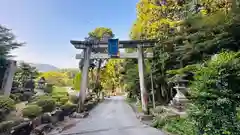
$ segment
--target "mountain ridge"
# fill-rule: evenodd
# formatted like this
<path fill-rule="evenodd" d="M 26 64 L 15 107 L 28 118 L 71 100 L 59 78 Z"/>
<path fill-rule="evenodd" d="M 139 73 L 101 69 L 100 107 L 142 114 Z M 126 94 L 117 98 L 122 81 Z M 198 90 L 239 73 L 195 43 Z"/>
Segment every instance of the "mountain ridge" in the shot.
<path fill-rule="evenodd" d="M 49 64 L 34 63 L 28 63 L 32 66 L 37 68 L 36 69 L 40 72 L 41 72 L 56 71 L 60 69 L 60 68 L 57 67 Z"/>
<path fill-rule="evenodd" d="M 35 63 L 26 62 L 22 61 L 17 61 L 18 64 L 22 62 L 27 63 L 34 67 L 36 67 L 36 68 L 39 72 L 43 72 L 54 71 L 60 70 L 61 69 L 53 65 L 49 64 Z"/>

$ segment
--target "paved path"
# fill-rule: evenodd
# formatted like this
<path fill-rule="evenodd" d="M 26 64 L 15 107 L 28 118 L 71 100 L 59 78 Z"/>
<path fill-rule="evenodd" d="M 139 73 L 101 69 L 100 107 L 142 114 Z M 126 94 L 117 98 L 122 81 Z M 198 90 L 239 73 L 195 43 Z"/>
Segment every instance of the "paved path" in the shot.
<path fill-rule="evenodd" d="M 109 99 L 107 99 L 102 103 L 98 105 L 95 109 L 91 111 L 90 115 L 87 118 L 83 119 L 73 127 L 61 133 L 61 135 L 165 135 L 160 131 L 158 130 L 142 124 L 136 117 L 130 106 L 126 104 L 123 98 L 124 97 L 113 97 Z"/>

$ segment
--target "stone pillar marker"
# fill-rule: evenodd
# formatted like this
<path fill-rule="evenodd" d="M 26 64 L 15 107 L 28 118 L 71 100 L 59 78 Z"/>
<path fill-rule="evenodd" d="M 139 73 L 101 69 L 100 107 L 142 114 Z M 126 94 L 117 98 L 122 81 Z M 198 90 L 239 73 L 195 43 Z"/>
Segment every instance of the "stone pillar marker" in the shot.
<path fill-rule="evenodd" d="M 6 69 L 4 78 L 3 82 L 3 86 L 2 88 L 4 92 L 5 97 L 6 96 L 10 96 L 12 87 L 13 79 L 15 72 L 17 68 L 16 61 L 12 60 L 7 61 L 9 62 L 8 68 Z"/>

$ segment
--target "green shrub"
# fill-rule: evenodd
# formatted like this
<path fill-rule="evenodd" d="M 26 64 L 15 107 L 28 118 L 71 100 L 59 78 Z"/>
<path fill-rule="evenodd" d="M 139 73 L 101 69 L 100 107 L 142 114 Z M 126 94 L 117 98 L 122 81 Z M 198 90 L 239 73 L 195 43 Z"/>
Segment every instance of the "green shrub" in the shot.
<path fill-rule="evenodd" d="M 56 103 L 52 97 L 48 96 L 41 96 L 37 98 L 36 98 L 34 102 L 39 106 L 41 107 L 43 112 L 52 112 L 54 109 L 56 105 Z"/>
<path fill-rule="evenodd" d="M 0 134 L 3 135 L 10 135 L 10 132 L 12 128 L 22 123 L 23 122 L 25 121 L 22 119 L 18 119 L 14 120 L 4 121 L 0 123 Z"/>
<path fill-rule="evenodd" d="M 73 109 L 77 108 L 77 104 L 73 104 L 68 102 L 68 103 L 65 104 L 61 106 L 61 109 Z"/>
<path fill-rule="evenodd" d="M 165 112 L 164 108 L 161 106 L 156 106 L 156 108 L 155 108 L 151 111 L 155 114 L 160 114 Z"/>
<path fill-rule="evenodd" d="M 31 98 L 34 94 L 34 92 L 31 92 L 28 91 L 24 92 L 21 96 L 21 101 L 28 101 L 30 98 L 31 100 Z"/>
<path fill-rule="evenodd" d="M 76 111 L 77 107 L 77 105 L 75 104 L 69 103 L 69 102 L 65 104 L 60 107 L 65 113 L 67 115 L 68 115 L 73 112 Z"/>
<path fill-rule="evenodd" d="M 6 110 L 8 112 L 14 109 L 15 105 L 15 101 L 12 99 L 8 97 L 2 96 L 0 96 L 0 108 Z"/>
<path fill-rule="evenodd" d="M 59 99 L 61 100 L 59 101 L 61 105 L 64 104 L 66 104 L 68 101 L 69 100 L 68 97 L 64 97 Z"/>
<path fill-rule="evenodd" d="M 17 103 L 21 101 L 21 99 L 22 93 L 13 93 L 15 94 L 11 94 L 10 97 L 10 98 L 14 100 L 16 104 Z"/>
<path fill-rule="evenodd" d="M 73 87 L 76 91 L 80 91 L 80 83 L 79 83 L 81 80 L 81 72 L 80 72 L 76 74 L 74 80 Z"/>
<path fill-rule="evenodd" d="M 39 100 L 36 102 L 38 106 L 39 105 L 41 108 L 42 106 L 42 111 L 45 112 L 52 112 L 54 109 L 56 104 L 54 100 L 52 99 L 43 99 Z"/>
<path fill-rule="evenodd" d="M 14 125 L 14 122 L 12 121 L 4 121 L 0 123 L 0 133 L 7 133 L 8 132 L 9 133 L 11 129 Z"/>
<path fill-rule="evenodd" d="M 48 99 L 52 97 L 50 95 L 46 94 L 47 95 L 34 96 L 29 99 L 29 101 L 30 103 L 35 102 L 41 99 Z"/>
<path fill-rule="evenodd" d="M 197 132 L 195 127 L 192 121 L 191 123 L 190 120 L 184 118 L 174 117 L 176 118 L 169 119 L 165 121 L 165 126 L 164 124 L 163 129 L 171 133 L 178 135 L 197 135 Z"/>
<path fill-rule="evenodd" d="M 50 83 L 46 84 L 46 87 L 44 88 L 44 92 L 48 93 L 52 93 L 54 86 L 53 88 L 53 84 L 48 84 Z"/>
<path fill-rule="evenodd" d="M 69 101 L 74 104 L 77 104 L 78 102 L 78 98 L 79 100 L 78 96 L 74 95 L 69 95 Z"/>
<path fill-rule="evenodd" d="M 57 93 L 53 93 L 52 95 L 52 98 L 56 101 L 57 105 L 59 105 L 60 106 L 65 104 L 68 100 L 68 96 L 66 92 L 61 92 Z"/>
<path fill-rule="evenodd" d="M 168 121 L 167 117 L 166 117 L 159 116 L 155 117 L 153 121 L 151 126 L 153 126 L 153 127 L 161 129 L 162 128 L 167 124 L 167 119 Z"/>
<path fill-rule="evenodd" d="M 28 118 L 32 119 L 38 116 L 42 113 L 42 108 L 40 106 L 36 105 L 32 105 L 34 104 L 30 105 L 27 105 L 22 111 L 24 117 L 28 117 Z"/>
<path fill-rule="evenodd" d="M 190 114 L 189 115 L 192 119 L 198 131 L 199 132 L 205 135 L 237 135 L 240 131 L 240 127 L 239 122 L 237 116 L 237 106 L 239 106 L 239 98 L 240 90 L 239 92 L 240 84 L 240 76 L 239 78 L 240 70 L 240 53 L 225 52 L 220 54 L 219 54 L 214 58 L 206 63 L 204 67 L 200 70 L 196 72 L 195 79 L 192 84 L 190 93 L 193 105 L 189 109 Z"/>

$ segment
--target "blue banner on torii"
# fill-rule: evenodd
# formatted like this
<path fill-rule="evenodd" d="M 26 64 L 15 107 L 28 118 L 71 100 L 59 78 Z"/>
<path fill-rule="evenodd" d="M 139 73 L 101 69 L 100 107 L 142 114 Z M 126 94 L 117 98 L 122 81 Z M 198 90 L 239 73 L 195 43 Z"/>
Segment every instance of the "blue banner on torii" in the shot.
<path fill-rule="evenodd" d="M 108 42 L 108 55 L 111 57 L 119 57 L 119 49 L 118 44 L 119 46 L 119 40 L 117 39 L 109 39 Z"/>

